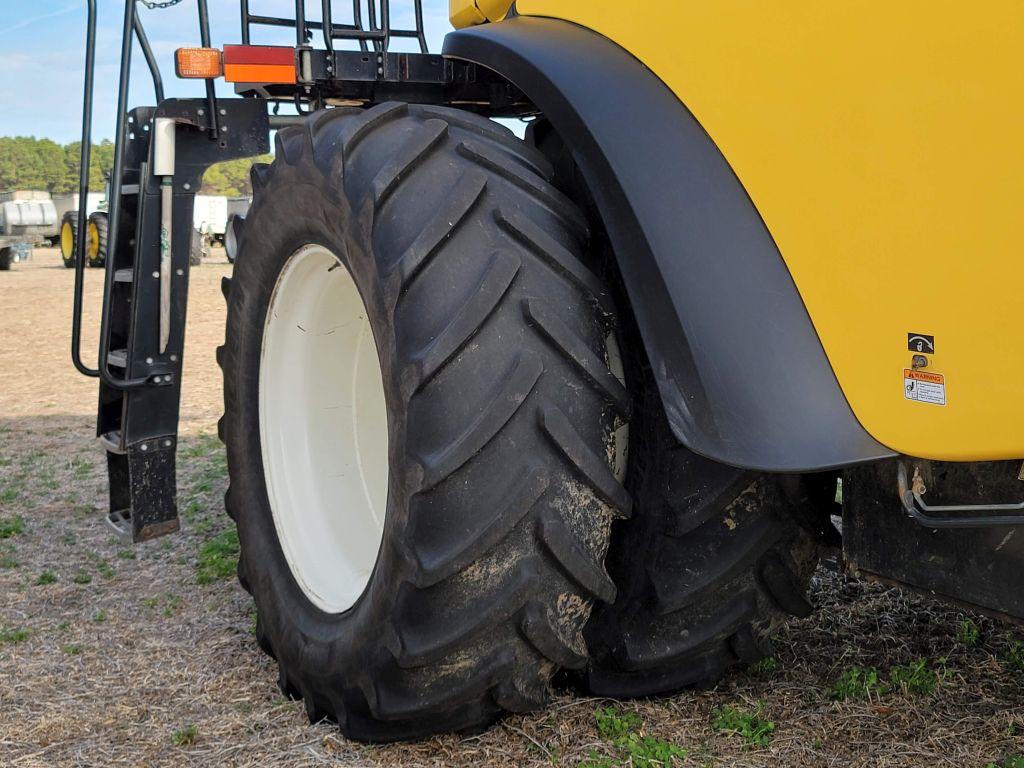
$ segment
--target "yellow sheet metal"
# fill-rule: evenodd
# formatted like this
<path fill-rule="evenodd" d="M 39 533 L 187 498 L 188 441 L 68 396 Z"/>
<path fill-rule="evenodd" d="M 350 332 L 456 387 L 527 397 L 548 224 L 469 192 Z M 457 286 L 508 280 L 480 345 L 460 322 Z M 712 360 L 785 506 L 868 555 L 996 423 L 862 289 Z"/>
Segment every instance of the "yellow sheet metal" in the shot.
<path fill-rule="evenodd" d="M 513 4 L 513 0 L 449 0 L 449 15 L 452 25 L 457 29 L 463 28 L 492 21 L 498 21 L 504 18 Z"/>
<path fill-rule="evenodd" d="M 1024 159 L 1024 5 L 1017 0 L 991 0 L 980 4 L 935 0 L 875 1 L 766 0 L 668 1 L 635 6 L 612 0 L 518 0 L 518 13 L 564 18 L 593 29 L 619 43 L 646 64 L 678 95 L 716 142 L 755 202 L 789 267 L 843 389 L 861 423 L 876 439 L 896 451 L 934 459 L 973 460 L 1024 457 Z M 938 404 L 934 380 L 917 379 L 916 401 L 907 398 L 908 333 L 934 335 L 935 350 L 925 371 L 942 375 L 945 405 Z"/>

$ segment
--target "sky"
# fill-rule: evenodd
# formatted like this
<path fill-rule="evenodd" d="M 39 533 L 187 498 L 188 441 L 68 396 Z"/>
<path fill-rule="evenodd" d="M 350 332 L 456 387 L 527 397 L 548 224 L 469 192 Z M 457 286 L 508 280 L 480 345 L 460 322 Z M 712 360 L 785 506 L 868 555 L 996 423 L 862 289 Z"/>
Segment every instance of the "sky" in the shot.
<path fill-rule="evenodd" d="M 84 44 L 87 14 L 85 0 L 0 0 L 0 136 L 33 136 L 68 143 L 80 139 L 83 89 Z M 174 77 L 173 52 L 179 47 L 199 45 L 197 0 L 184 0 L 177 6 L 160 10 L 139 6 L 139 12 L 162 73 L 167 96 L 203 96 L 203 81 L 182 81 Z M 97 45 L 94 93 L 93 141 L 114 137 L 121 32 L 125 4 L 122 0 L 98 0 Z M 239 0 L 208 0 L 213 46 L 240 42 Z M 444 34 L 451 29 L 447 18 L 448 0 L 424 0 L 425 23 L 431 52 L 439 51 Z M 153 104 L 154 98 L 148 71 L 137 46 L 133 50 L 129 107 Z M 287 0 L 250 0 L 251 14 L 294 16 L 294 3 Z M 252 44 L 295 44 L 294 31 L 259 27 L 253 30 Z M 397 26 L 412 26 L 412 0 L 391 0 L 392 14 Z M 351 14 L 351 0 L 333 0 L 333 19 L 346 21 L 345 8 Z M 307 0 L 307 19 L 319 20 L 320 2 Z M 233 87 L 219 80 L 217 95 L 231 95 Z M 413 50 L 414 41 L 400 41 L 393 50 Z M 315 34 L 313 44 L 322 46 Z"/>

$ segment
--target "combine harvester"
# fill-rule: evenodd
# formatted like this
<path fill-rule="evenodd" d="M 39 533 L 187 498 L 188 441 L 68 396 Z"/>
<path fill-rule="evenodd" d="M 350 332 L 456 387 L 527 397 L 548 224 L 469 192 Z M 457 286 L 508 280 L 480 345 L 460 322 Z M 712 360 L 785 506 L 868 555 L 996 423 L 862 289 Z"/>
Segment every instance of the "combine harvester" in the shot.
<path fill-rule="evenodd" d="M 176 52 L 177 75 L 205 80 L 205 98 L 167 100 L 134 0 L 125 1 L 99 369 L 85 367 L 79 349 L 84 263 L 76 261 L 72 354 L 79 371 L 99 379 L 98 434 L 108 456 L 111 522 L 136 542 L 177 531 L 175 464 L 195 193 L 209 164 L 265 153 L 276 130 L 274 163 L 252 166 L 253 207 L 229 232 L 235 275 L 222 286 L 228 306 L 223 368 L 225 412 L 219 424 L 231 476 L 225 504 L 240 536 L 239 580 L 256 600 L 258 644 L 278 662 L 281 689 L 358 740 L 383 741 L 482 727 L 500 715 L 543 707 L 553 673 L 566 668 L 594 696 L 655 695 L 717 680 L 733 665 L 763 658 L 774 620 L 811 613 L 806 587 L 822 550 L 841 548 L 848 569 L 1016 620 L 1024 616 L 1024 357 L 1015 346 L 1024 308 L 1020 216 L 1024 99 L 1016 98 L 1024 48 L 1024 7 L 1018 2 L 877 5 L 821 3 L 655 2 L 641 6 L 602 0 L 451 0 L 452 31 L 440 55 L 427 52 L 420 2 L 407 6 L 414 28 L 395 28 L 391 3 L 324 3 L 318 20 L 297 0 L 293 17 L 254 16 L 242 0 L 240 44 L 211 48 L 206 0 L 197 0 L 200 46 Z M 155 105 L 127 104 L 134 36 L 153 76 Z M 90 0 L 82 148 L 90 147 L 95 41 L 95 0 Z M 252 36 L 263 27 L 295 29 L 293 47 L 255 45 Z M 523 141 L 493 119 L 529 118 Z M 418 53 L 394 52 L 396 38 L 415 41 Z M 218 77 L 235 85 L 232 98 L 215 93 Z M 81 196 L 87 194 L 88 152 L 83 150 Z M 279 103 L 297 106 L 299 116 L 277 115 Z M 84 248 L 85 210 L 79 210 L 79 249 Z"/>

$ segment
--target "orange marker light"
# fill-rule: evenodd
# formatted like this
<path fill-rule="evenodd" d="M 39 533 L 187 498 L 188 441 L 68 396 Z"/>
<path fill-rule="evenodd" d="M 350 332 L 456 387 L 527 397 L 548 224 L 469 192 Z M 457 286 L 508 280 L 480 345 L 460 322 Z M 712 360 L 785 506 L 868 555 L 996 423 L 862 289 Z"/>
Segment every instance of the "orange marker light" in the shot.
<path fill-rule="evenodd" d="M 290 84 L 296 83 L 296 53 L 293 47 L 279 46 L 224 45 L 224 59 L 225 81 L 240 83 Z"/>
<path fill-rule="evenodd" d="M 180 48 L 175 52 L 176 73 L 179 78 L 190 79 L 198 79 L 215 78 L 223 75 L 223 68 L 221 54 L 218 49 L 208 48 Z"/>

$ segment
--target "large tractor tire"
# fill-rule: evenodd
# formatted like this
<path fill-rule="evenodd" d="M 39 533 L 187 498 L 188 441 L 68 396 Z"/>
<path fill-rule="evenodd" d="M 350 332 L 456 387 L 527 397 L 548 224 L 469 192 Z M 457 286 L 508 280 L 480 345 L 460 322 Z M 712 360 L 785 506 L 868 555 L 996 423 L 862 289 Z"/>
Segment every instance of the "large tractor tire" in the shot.
<path fill-rule="evenodd" d="M 670 431 L 646 362 L 630 361 L 629 372 L 641 374 L 629 382 L 635 395 L 635 415 L 630 428 L 630 462 L 625 484 L 635 502 L 633 518 L 616 525 L 606 567 L 618 588 L 616 603 L 596 608 L 584 634 L 593 659 L 582 677 L 583 687 L 594 695 L 627 698 L 670 693 L 689 686 L 714 684 L 734 664 L 756 662 L 770 653 L 769 628 L 785 616 L 807 616 L 813 610 L 805 595 L 829 521 L 828 477 L 805 480 L 747 472 L 708 460 L 681 446 Z"/>
<path fill-rule="evenodd" d="M 106 212 L 99 211 L 91 214 L 88 219 L 87 256 L 87 265 L 92 268 L 104 268 L 107 252 L 108 236 L 108 216 Z"/>
<path fill-rule="evenodd" d="M 76 255 L 78 236 L 78 211 L 68 211 L 63 215 L 59 238 L 62 262 L 66 268 L 74 268 L 76 261 Z"/>
<path fill-rule="evenodd" d="M 595 600 L 613 601 L 616 591 L 603 566 L 612 519 L 628 516 L 632 502 L 614 473 L 615 433 L 630 408 L 626 390 L 608 368 L 606 343 L 612 316 L 608 294 L 582 261 L 588 226 L 574 205 L 550 184 L 551 166 L 537 153 L 491 121 L 458 110 L 390 103 L 362 112 L 343 108 L 315 113 L 302 126 L 278 132 L 275 161 L 252 167 L 255 199 L 238 247 L 244 252 L 225 288 L 229 306 L 225 345 L 217 354 L 224 371 L 225 415 L 219 427 L 227 448 L 230 482 L 225 506 L 237 525 L 241 549 L 238 577 L 257 605 L 256 640 L 278 663 L 281 690 L 304 701 L 310 720 L 336 719 L 346 736 L 365 741 L 386 741 L 483 727 L 505 711 L 529 711 L 546 703 L 551 675 L 560 667 L 583 668 L 588 660 L 582 631 Z"/>

